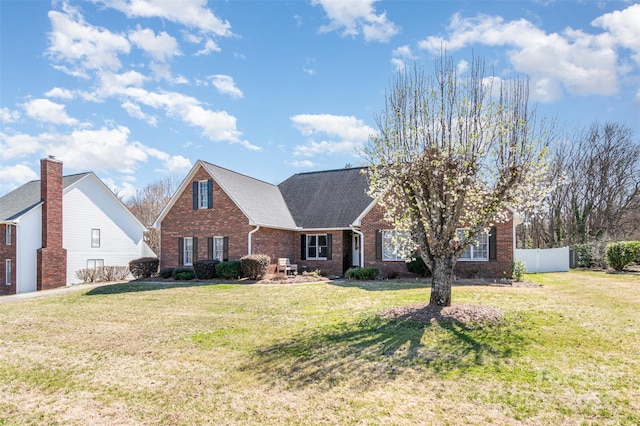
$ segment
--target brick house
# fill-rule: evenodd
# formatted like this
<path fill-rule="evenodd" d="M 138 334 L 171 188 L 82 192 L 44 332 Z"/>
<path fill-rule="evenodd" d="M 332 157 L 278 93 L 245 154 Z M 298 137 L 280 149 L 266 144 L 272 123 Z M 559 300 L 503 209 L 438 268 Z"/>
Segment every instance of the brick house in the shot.
<path fill-rule="evenodd" d="M 199 259 L 237 260 L 248 254 L 268 254 L 273 265 L 280 257 L 286 257 L 298 265 L 299 272 L 319 270 L 326 275 L 341 275 L 352 266 L 377 267 L 383 276 L 395 272 L 406 272 L 406 265 L 394 249 L 392 239 L 393 227 L 383 219 L 383 212 L 373 199 L 366 194 L 368 183 L 362 168 L 343 169 L 296 174 L 276 186 L 200 160 L 193 167 L 156 221 L 161 236 L 160 269 L 191 265 Z M 465 252 L 456 267 L 456 273 L 462 276 L 472 275 L 501 278 L 503 271 L 509 271 L 514 251 L 514 221 L 510 220 L 492 227 L 492 231 Z"/>
<path fill-rule="evenodd" d="M 55 288 L 80 282 L 75 273 L 79 269 L 107 266 L 126 266 L 130 260 L 145 256 L 155 256 L 143 240 L 144 227 L 93 172 L 63 176 L 63 163 L 49 156 L 41 161 L 41 180 L 30 181 L 0 198 L 0 294 L 13 294 Z"/>

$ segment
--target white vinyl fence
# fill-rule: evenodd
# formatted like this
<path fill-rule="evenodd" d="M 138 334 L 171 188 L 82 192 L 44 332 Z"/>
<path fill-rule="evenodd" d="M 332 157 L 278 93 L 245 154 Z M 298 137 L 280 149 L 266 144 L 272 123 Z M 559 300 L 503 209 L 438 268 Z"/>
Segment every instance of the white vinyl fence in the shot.
<path fill-rule="evenodd" d="M 515 249 L 515 260 L 521 260 L 525 263 L 527 271 L 531 273 L 548 272 L 565 272 L 569 271 L 569 262 L 570 258 L 569 253 L 569 247 L 560 247 L 562 248 L 544 249 Z"/>

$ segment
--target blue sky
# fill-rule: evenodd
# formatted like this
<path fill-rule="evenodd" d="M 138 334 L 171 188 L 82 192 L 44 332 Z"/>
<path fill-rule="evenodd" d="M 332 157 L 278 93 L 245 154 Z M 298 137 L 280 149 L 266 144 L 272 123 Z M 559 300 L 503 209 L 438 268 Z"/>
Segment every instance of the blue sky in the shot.
<path fill-rule="evenodd" d="M 403 1 L 345 0 L 277 1 L 135 0 L 49 1 L 1 0 L 0 5 L 0 195 L 39 175 L 39 159 L 52 154 L 64 162 L 65 174 L 93 171 L 125 198 L 152 181 L 173 175 L 181 179 L 199 158 L 275 184 L 297 172 L 340 168 L 362 163 L 356 152 L 376 130 L 375 116 L 384 106 L 384 95 L 396 70 L 415 61 L 431 70 L 434 55 L 444 44 L 463 70 L 475 52 L 500 79 L 529 76 L 531 96 L 541 113 L 554 118 L 568 131 L 598 121 L 624 122 L 640 138 L 640 3 L 629 1 Z"/>

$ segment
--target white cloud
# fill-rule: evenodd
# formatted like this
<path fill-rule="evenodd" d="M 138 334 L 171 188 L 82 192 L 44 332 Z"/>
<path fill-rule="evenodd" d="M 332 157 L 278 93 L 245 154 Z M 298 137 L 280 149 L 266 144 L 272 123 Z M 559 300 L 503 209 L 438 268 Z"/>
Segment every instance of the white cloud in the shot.
<path fill-rule="evenodd" d="M 35 137 L 21 133 L 11 135 L 1 132 L 0 133 L 0 159 L 4 161 L 19 159 L 38 152 L 41 148 L 40 141 Z"/>
<path fill-rule="evenodd" d="M 65 105 L 55 103 L 47 99 L 34 99 L 26 102 L 23 106 L 27 115 L 36 120 L 56 124 L 73 125 L 78 124 L 78 120 L 68 116 L 65 110 Z"/>
<path fill-rule="evenodd" d="M 211 80 L 213 85 L 220 93 L 228 95 L 233 98 L 243 98 L 243 92 L 236 86 L 232 76 L 219 74 L 217 75 L 208 76 Z"/>
<path fill-rule="evenodd" d="M 132 117 L 146 122 L 153 127 L 157 127 L 157 118 L 151 114 L 147 114 L 143 112 L 140 106 L 128 100 L 121 104 L 122 108 Z"/>
<path fill-rule="evenodd" d="M 57 61 L 65 61 L 69 64 L 57 67 L 62 71 L 79 76 L 86 76 L 86 70 L 96 69 L 117 70 L 121 68 L 121 63 L 118 57 L 119 53 L 128 53 L 131 45 L 124 35 L 113 33 L 107 29 L 95 27 L 85 23 L 83 18 L 76 9 L 64 4 L 63 11 L 49 11 L 49 16 L 53 30 L 49 35 L 50 44 L 47 52 Z"/>
<path fill-rule="evenodd" d="M 20 118 L 20 112 L 16 110 L 11 110 L 6 107 L 2 107 L 4 108 L 0 108 L 0 122 L 5 123 L 10 123 L 18 121 Z"/>
<path fill-rule="evenodd" d="M 624 10 L 611 12 L 603 15 L 595 19 L 592 23 L 593 26 L 600 27 L 606 30 L 614 39 L 616 44 L 634 51 L 634 58 L 636 62 L 640 63 L 640 4 L 634 4 Z"/>
<path fill-rule="evenodd" d="M 10 166 L 0 166 L 0 194 L 11 191 L 14 188 L 32 180 L 38 179 L 38 174 L 25 164 L 17 164 Z"/>
<path fill-rule="evenodd" d="M 375 130 L 363 123 L 363 121 L 352 116 L 340 116 L 328 114 L 320 114 L 316 115 L 308 114 L 303 114 L 290 117 L 294 126 L 300 131 L 302 135 L 309 138 L 307 145 L 299 145 L 294 148 L 294 155 L 310 157 L 319 154 L 354 153 L 363 146 L 368 139 L 370 135 L 374 134 Z M 313 139 L 318 135 L 330 137 L 330 140 L 324 140 L 317 142 Z"/>
<path fill-rule="evenodd" d="M 391 62 L 396 71 L 401 71 L 405 69 L 408 61 L 414 61 L 416 58 L 408 45 L 404 45 L 397 48 L 392 51 L 392 57 Z"/>
<path fill-rule="evenodd" d="M 618 91 L 618 74 L 621 70 L 617 63 L 616 42 L 636 46 L 630 33 L 638 31 L 637 26 L 624 30 L 625 25 L 634 22 L 636 11 L 630 7 L 624 15 L 607 14 L 593 22 L 604 26 L 611 25 L 615 22 L 620 24 L 620 33 L 617 38 L 607 33 L 596 35 L 589 34 L 568 28 L 561 33 L 546 33 L 527 20 L 523 19 L 505 22 L 503 18 L 496 16 L 481 15 L 471 18 L 464 18 L 457 14 L 452 17 L 448 26 L 448 37 L 429 37 L 419 43 L 419 47 L 437 54 L 443 45 L 451 51 L 475 44 L 508 47 L 507 55 L 514 69 L 518 72 L 529 74 L 531 80 L 534 98 L 548 102 L 561 97 L 563 90 L 572 94 L 583 95 L 596 94 L 609 95 Z"/>
<path fill-rule="evenodd" d="M 124 13 L 130 18 L 138 17 L 147 18 L 160 18 L 164 19 L 197 29 L 203 32 L 226 37 L 232 36 L 231 27 L 228 21 L 222 20 L 214 15 L 212 11 L 207 7 L 207 0 L 183 0 L 177 1 L 155 0 L 97 0 L 109 7 L 116 9 Z"/>
<path fill-rule="evenodd" d="M 163 31 L 156 35 L 152 29 L 143 29 L 139 27 L 134 31 L 129 31 L 129 40 L 139 48 L 143 50 L 152 57 L 155 61 L 165 62 L 169 60 L 174 56 L 181 54 L 176 39 Z"/>
<path fill-rule="evenodd" d="M 311 168 L 315 166 L 316 164 L 309 160 L 294 160 L 289 162 L 288 163 L 288 164 L 294 167 L 299 168 Z"/>
<path fill-rule="evenodd" d="M 325 25 L 320 28 L 320 32 L 328 32 L 342 30 L 342 36 L 356 36 L 362 33 L 365 40 L 369 41 L 388 42 L 392 37 L 398 33 L 399 29 L 394 23 L 388 20 L 385 13 L 377 14 L 373 5 L 376 0 L 352 0 L 348 1 L 340 0 L 312 0 L 312 5 L 316 6 L 321 4 L 330 21 L 329 25 Z"/>
<path fill-rule="evenodd" d="M 66 100 L 70 100 L 74 98 L 74 93 L 70 90 L 57 87 L 54 87 L 54 88 L 50 90 L 45 93 L 45 96 L 52 98 L 58 98 Z"/>
<path fill-rule="evenodd" d="M 222 50 L 221 49 L 214 40 L 210 39 L 206 39 L 205 44 L 205 45 L 202 49 L 195 53 L 195 56 L 207 55 L 212 52 L 219 52 Z"/>

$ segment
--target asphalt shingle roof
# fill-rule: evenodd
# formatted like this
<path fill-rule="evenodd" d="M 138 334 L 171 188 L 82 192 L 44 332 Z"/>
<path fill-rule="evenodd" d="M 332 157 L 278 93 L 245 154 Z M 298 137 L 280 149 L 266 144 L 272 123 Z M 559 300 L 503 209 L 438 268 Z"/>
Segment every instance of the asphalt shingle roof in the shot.
<path fill-rule="evenodd" d="M 354 223 L 355 219 L 370 205 L 373 199 L 366 194 L 368 187 L 367 177 L 364 172 L 365 168 L 352 168 L 296 174 L 287 179 L 278 186 L 289 209 L 297 225 L 304 228 L 314 229 L 345 228 Z"/>
<path fill-rule="evenodd" d="M 0 198 L 0 221 L 10 221 L 16 219 L 41 203 L 40 180 L 34 180 L 27 183 L 8 193 Z M 63 188 L 66 188 L 89 174 L 90 173 L 82 173 L 63 177 Z"/>
<path fill-rule="evenodd" d="M 291 229 L 297 227 L 277 186 L 203 161 L 202 164 L 209 173 L 227 193 L 239 207 L 255 224 L 279 228 Z"/>

